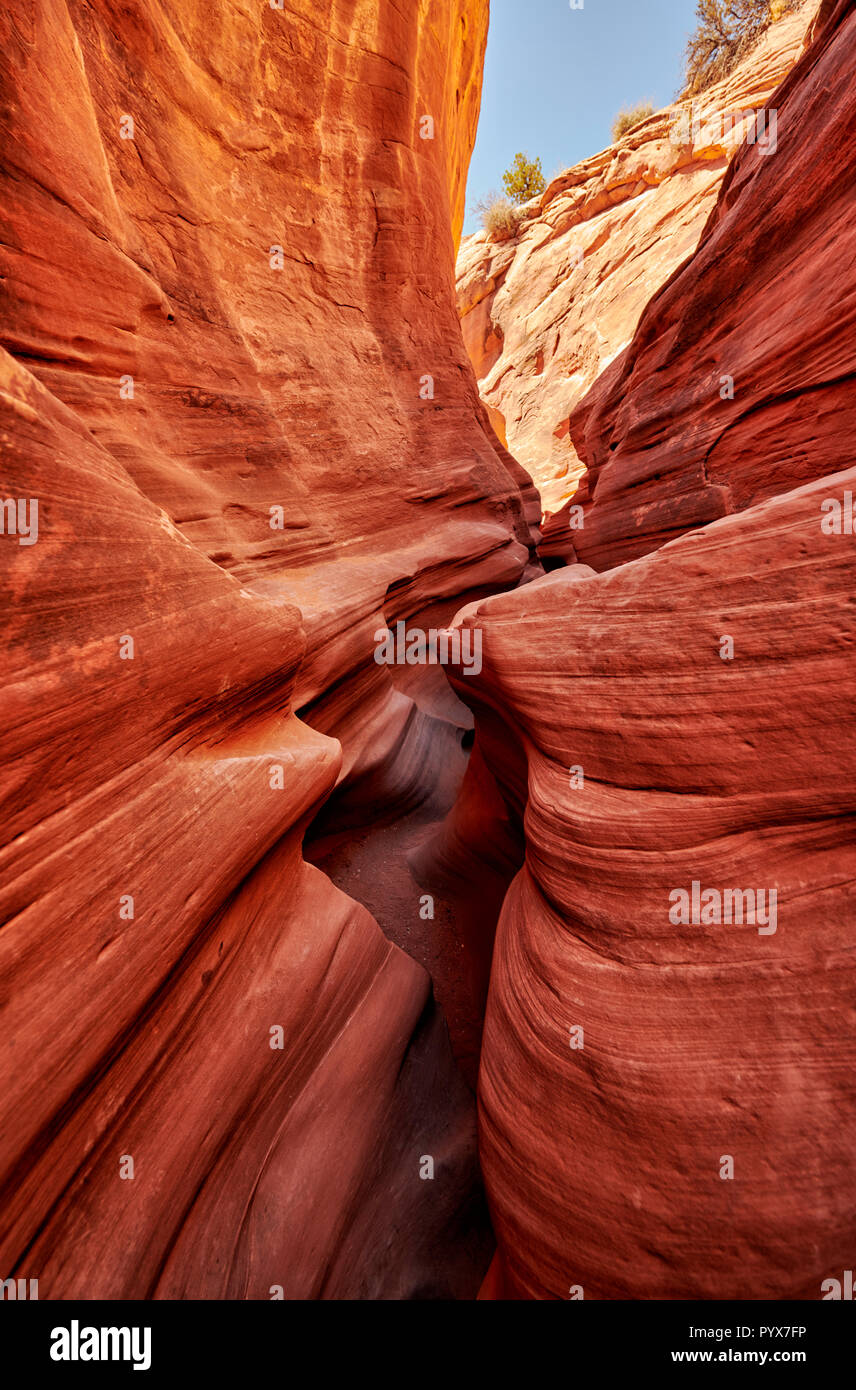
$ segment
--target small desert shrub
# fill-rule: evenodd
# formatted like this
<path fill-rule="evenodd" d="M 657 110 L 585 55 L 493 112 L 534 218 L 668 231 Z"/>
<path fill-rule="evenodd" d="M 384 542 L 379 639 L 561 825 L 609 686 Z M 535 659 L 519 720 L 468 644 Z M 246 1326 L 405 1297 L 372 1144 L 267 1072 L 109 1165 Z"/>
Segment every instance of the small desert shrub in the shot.
<path fill-rule="evenodd" d="M 519 215 L 507 197 L 494 191 L 489 193 L 475 204 L 473 211 L 479 216 L 484 229 L 492 238 L 501 239 L 511 236 L 516 232 L 519 222 Z"/>
<path fill-rule="evenodd" d="M 616 117 L 612 126 L 612 139 L 615 144 L 631 129 L 654 114 L 654 107 L 648 102 L 643 102 L 632 108 L 623 108 Z"/>
<path fill-rule="evenodd" d="M 801 0 L 698 0 L 696 15 L 697 27 L 688 41 L 685 53 L 685 95 L 695 95 L 727 76 L 769 25 L 797 7 Z"/>
<path fill-rule="evenodd" d="M 511 165 L 502 176 L 506 196 L 515 204 L 523 204 L 544 191 L 546 186 L 540 159 L 530 160 L 524 152 L 517 152 Z"/>

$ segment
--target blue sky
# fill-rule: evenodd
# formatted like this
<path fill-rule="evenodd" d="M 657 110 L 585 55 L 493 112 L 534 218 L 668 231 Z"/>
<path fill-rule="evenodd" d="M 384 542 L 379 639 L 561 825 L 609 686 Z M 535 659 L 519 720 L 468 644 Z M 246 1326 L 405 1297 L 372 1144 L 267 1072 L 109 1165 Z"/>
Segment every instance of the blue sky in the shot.
<path fill-rule="evenodd" d="M 491 0 L 491 15 L 479 131 L 469 176 L 465 233 L 477 230 L 480 224 L 471 211 L 472 203 L 492 189 L 501 190 L 501 176 L 519 149 L 540 158 L 546 178 L 609 145 L 612 120 L 620 108 L 648 99 L 657 108 L 671 103 L 680 85 L 683 53 L 687 37 L 695 26 L 696 0 L 584 0 L 583 10 L 571 10 L 569 0 Z"/>

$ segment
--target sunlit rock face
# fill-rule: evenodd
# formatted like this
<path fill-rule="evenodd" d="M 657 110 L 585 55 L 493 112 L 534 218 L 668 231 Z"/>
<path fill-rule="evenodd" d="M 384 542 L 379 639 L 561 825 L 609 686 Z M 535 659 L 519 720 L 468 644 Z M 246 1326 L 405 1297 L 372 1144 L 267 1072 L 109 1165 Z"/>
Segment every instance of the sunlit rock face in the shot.
<path fill-rule="evenodd" d="M 477 746 L 502 786 L 510 813 L 522 804 L 526 862 L 507 893 L 497 934 L 480 1073 L 480 1153 L 500 1251 L 483 1296 L 547 1299 L 814 1299 L 853 1262 L 856 1159 L 854 820 L 855 816 L 856 470 L 852 459 L 856 308 L 853 212 L 854 156 L 856 10 L 842 0 L 777 95 L 779 150 L 772 158 L 748 146 L 732 165 L 697 252 L 646 311 L 630 346 L 578 411 L 573 435 L 593 478 L 580 563 L 463 609 L 457 624 L 482 631 L 484 671 L 455 685 L 477 714 Z M 720 399 L 719 375 L 732 371 L 735 399 Z M 718 495 L 728 504 L 702 514 L 700 498 Z"/>
<path fill-rule="evenodd" d="M 778 109 L 775 154 L 747 145 L 732 163 L 696 256 L 649 304 L 631 345 L 602 376 L 571 418 L 571 435 L 588 469 L 577 500 L 584 506 L 583 525 L 574 538 L 576 556 L 600 570 L 648 552 L 686 530 L 743 509 L 851 465 L 856 414 L 856 351 L 852 281 L 854 249 L 853 196 L 845 173 L 851 166 L 848 135 L 856 108 L 853 83 L 833 79 L 834 53 L 851 58 L 850 18 L 786 79 L 770 101 Z"/>
<path fill-rule="evenodd" d="M 573 558 L 577 526 L 567 507 L 586 465 L 568 423 L 573 412 L 595 381 L 630 342 L 647 302 L 695 249 L 737 145 L 750 134 L 757 114 L 799 55 L 817 5 L 810 2 L 777 22 L 730 76 L 691 101 L 679 101 L 639 125 L 616 144 L 555 177 L 541 197 L 525 205 L 517 235 L 497 242 L 483 232 L 464 239 L 457 262 L 457 297 L 464 338 L 497 434 L 534 478 L 541 492 L 545 516 L 542 555 Z"/>
<path fill-rule="evenodd" d="M 465 1297 L 475 1293 L 492 1249 L 478 1190 L 473 1100 L 455 1066 L 425 971 L 384 936 L 370 914 L 301 857 L 302 835 L 336 785 L 415 799 L 436 738 L 458 737 L 468 715 L 453 703 L 423 709 L 373 657 L 374 633 L 388 622 L 519 581 L 530 553 L 535 493 L 491 433 L 459 334 L 453 294 L 454 243 L 477 116 L 488 12 L 486 0 L 427 0 L 418 6 L 170 0 L 39 5 L 13 0 L 0 18 L 3 107 L 3 308 L 0 417 L 4 498 L 38 500 L 38 539 L 3 532 L 3 848 L 0 874 L 2 1274 L 39 1277 L 41 1297 Z"/>

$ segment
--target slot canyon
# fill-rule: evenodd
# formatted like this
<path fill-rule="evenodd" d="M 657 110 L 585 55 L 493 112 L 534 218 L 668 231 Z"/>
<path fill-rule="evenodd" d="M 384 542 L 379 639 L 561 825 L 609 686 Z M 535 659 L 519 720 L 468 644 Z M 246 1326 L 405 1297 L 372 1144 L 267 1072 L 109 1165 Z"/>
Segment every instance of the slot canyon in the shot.
<path fill-rule="evenodd" d="M 10 0 L 2 15 L 0 457 L 2 463 L 3 825 L 0 883 L 0 1278 L 37 1279 L 42 1300 L 813 1300 L 856 1252 L 856 615 L 852 440 L 856 435 L 856 2 L 812 0 L 786 13 L 696 105 L 697 124 L 676 133 L 674 109 L 657 111 L 605 150 L 553 177 L 505 235 L 462 235 L 490 15 L 486 0 Z M 378 641 L 391 631 L 438 634 L 451 661 L 379 660 Z M 723 921 L 709 891 L 759 904 Z M 746 139 L 746 121 L 773 110 L 766 140 Z M 672 904 L 683 890 L 696 915 L 682 922 Z"/>

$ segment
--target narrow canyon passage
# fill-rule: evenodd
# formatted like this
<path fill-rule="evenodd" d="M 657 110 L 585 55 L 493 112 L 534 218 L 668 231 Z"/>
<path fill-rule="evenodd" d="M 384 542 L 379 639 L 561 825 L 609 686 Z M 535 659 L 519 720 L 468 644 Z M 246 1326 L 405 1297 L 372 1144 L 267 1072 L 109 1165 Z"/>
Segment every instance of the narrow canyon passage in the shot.
<path fill-rule="evenodd" d="M 475 1092 L 494 931 L 505 891 L 523 858 L 523 831 L 480 758 L 472 765 L 473 713 L 456 698 L 441 665 L 405 664 L 387 668 L 394 688 L 414 705 L 386 762 L 334 792 L 308 830 L 303 853 L 341 889 L 370 910 L 387 937 L 421 964 L 432 978 L 435 996 L 448 1024 L 454 1054 L 471 1089 Z M 460 595 L 453 603 L 418 615 L 405 627 L 418 636 L 431 623 L 448 622 L 464 601 L 488 594 Z M 312 726 L 311 709 L 300 714 Z"/>
<path fill-rule="evenodd" d="M 443 779 L 425 788 L 425 801 L 407 814 L 396 814 L 395 807 L 365 806 L 366 823 L 338 832 L 311 827 L 304 845 L 305 858 L 328 874 L 334 883 L 371 912 L 387 937 L 421 964 L 432 978 L 434 993 L 449 1025 L 455 1054 L 473 1091 L 476 1082 L 485 993 L 471 977 L 470 944 L 462 928 L 460 902 L 429 891 L 434 885 L 429 875 L 420 884 L 411 866 L 452 806 L 464 776 L 468 757 L 452 729 L 445 738 L 435 736 L 430 752 L 443 758 Z M 328 823 L 329 814 L 326 807 L 321 822 Z"/>

